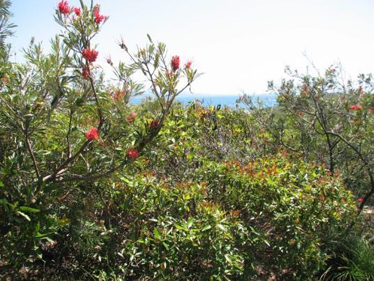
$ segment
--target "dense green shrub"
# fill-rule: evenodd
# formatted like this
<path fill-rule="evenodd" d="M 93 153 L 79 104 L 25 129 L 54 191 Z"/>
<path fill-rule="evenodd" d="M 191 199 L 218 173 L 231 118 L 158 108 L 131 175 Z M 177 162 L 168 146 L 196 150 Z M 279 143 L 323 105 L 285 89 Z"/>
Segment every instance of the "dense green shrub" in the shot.
<path fill-rule="evenodd" d="M 256 260 L 264 263 L 268 268 L 273 270 L 280 275 L 284 274 L 294 276 L 291 278 L 308 278 L 314 275 L 323 267 L 328 255 L 329 241 L 336 235 L 340 235 L 353 219 L 356 208 L 350 192 L 344 189 L 340 180 L 329 176 L 322 166 L 316 165 L 310 165 L 299 160 L 292 160 L 279 155 L 257 159 L 245 165 L 232 161 L 222 164 L 211 163 L 200 170 L 201 179 L 208 183 L 208 199 L 221 204 L 226 211 L 238 210 L 240 217 L 247 229 L 258 233 L 258 239 L 264 239 L 250 251 L 256 256 Z"/>
<path fill-rule="evenodd" d="M 4 55 L 0 69 L 0 217 L 0 229 L 2 237 L 0 241 L 0 252 L 1 266 L 17 269 L 32 266 L 45 260 L 44 252 L 46 243 L 55 244 L 56 235 L 80 237 L 84 240 L 91 241 L 89 222 L 98 217 L 102 207 L 105 224 L 109 226 L 108 204 L 105 199 L 106 191 L 101 191 L 98 182 L 131 165 L 158 134 L 177 95 L 190 85 L 198 75 L 189 62 L 182 66 L 178 55 L 168 59 L 165 44 L 153 42 L 150 36 L 148 45 L 132 55 L 122 41 L 119 46 L 131 61 L 125 63 L 119 62 L 117 67 L 109 58 L 107 63 L 112 66 L 117 78 L 116 85 L 105 84 L 103 74 L 95 62 L 99 54 L 92 40 L 100 31 L 108 17 L 101 14 L 99 5 L 86 5 L 80 0 L 81 7 L 70 7 L 67 1 L 60 1 L 57 6 L 55 18 L 63 31 L 51 41 L 51 51 L 45 55 L 40 45 L 32 41 L 25 51 L 25 63 L 21 64 L 9 62 Z M 158 105 L 149 115 L 137 118 L 137 107 L 130 107 L 129 101 L 132 97 L 142 94 L 144 86 L 132 78 L 138 71 L 151 81 L 150 86 Z M 0 14 L 3 24 L 0 36 L 7 33 L 6 12 L 9 1 L 1 1 Z M 74 209 L 76 217 L 69 216 L 71 229 L 66 229 L 64 216 L 68 216 Z M 85 208 L 89 208 L 94 214 L 90 216 Z M 87 199 L 92 199 L 93 205 L 87 204 Z M 82 202 L 76 202 L 77 198 L 83 198 Z"/>

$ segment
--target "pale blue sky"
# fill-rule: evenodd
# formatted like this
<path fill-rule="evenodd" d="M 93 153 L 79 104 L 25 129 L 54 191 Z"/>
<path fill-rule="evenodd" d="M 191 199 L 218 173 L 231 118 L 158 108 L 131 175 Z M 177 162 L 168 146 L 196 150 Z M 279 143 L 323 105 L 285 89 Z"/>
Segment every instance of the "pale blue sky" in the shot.
<path fill-rule="evenodd" d="M 149 33 L 155 41 L 161 41 L 167 44 L 170 55 L 180 55 L 182 62 L 192 58 L 195 67 L 204 73 L 193 86 L 194 93 L 205 94 L 237 94 L 242 92 L 259 94 L 266 92 L 268 80 L 280 81 L 285 66 L 289 65 L 294 69 L 304 70 L 308 63 L 302 53 L 306 53 L 320 69 L 341 61 L 348 77 L 355 77 L 359 73 L 372 73 L 374 69 L 374 0 L 179 0 L 96 0 L 101 6 L 102 14 L 111 16 L 94 42 L 99 44 L 100 59 L 98 63 L 105 64 L 105 57 L 110 53 L 114 61 L 124 58 L 116 43 L 122 35 L 130 49 L 146 43 L 146 34 Z M 16 51 L 27 45 L 31 37 L 35 35 L 36 41 L 43 41 L 47 51 L 49 39 L 61 29 L 54 21 L 53 16 L 58 0 L 13 0 L 13 5 L 11 9 L 14 14 L 13 22 L 18 25 L 16 36 L 10 40 Z M 79 0 L 70 0 L 69 5 L 78 5 Z M 16 60 L 20 60 L 21 55 L 19 51 Z"/>

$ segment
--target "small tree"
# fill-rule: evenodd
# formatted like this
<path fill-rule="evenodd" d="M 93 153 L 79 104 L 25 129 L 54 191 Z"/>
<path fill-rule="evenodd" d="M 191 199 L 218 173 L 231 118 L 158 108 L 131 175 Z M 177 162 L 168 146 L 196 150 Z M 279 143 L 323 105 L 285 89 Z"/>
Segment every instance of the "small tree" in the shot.
<path fill-rule="evenodd" d="M 345 82 L 342 78 L 341 67 L 330 67 L 322 74 L 318 72 L 316 77 L 309 74 L 300 74 L 296 71 L 286 70 L 292 79 L 283 81 L 278 88 L 271 82 L 268 88 L 278 94 L 278 108 L 257 111 L 258 120 L 272 137 L 278 145 L 285 147 L 290 151 L 298 152 L 309 161 L 314 161 L 325 164 L 331 173 L 336 174 L 341 173 L 348 187 L 352 189 L 357 194 L 364 194 L 359 200 L 359 213 L 374 192 L 374 151 L 373 118 L 374 110 L 373 85 L 371 76 L 360 75 L 357 82 Z"/>

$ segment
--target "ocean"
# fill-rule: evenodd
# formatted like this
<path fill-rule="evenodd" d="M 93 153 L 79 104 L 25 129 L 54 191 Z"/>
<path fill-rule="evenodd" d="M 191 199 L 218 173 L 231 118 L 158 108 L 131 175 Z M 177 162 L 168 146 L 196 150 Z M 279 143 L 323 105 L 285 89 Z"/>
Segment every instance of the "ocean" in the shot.
<path fill-rule="evenodd" d="M 225 106 L 233 108 L 237 107 L 242 107 L 246 106 L 242 103 L 237 103 L 241 96 L 242 95 L 225 95 L 227 96 L 220 95 L 214 96 L 216 95 L 204 95 L 193 94 L 189 95 L 182 95 L 177 97 L 176 100 L 186 105 L 191 102 L 197 100 L 201 101 L 203 105 L 208 107 L 211 106 L 219 106 L 223 107 Z M 271 107 L 277 105 L 276 96 L 275 94 L 262 94 L 260 95 L 249 95 L 255 101 L 255 105 L 259 100 L 264 107 Z M 142 99 L 146 96 L 142 97 L 136 97 L 131 100 L 130 103 L 135 104 L 140 104 Z"/>

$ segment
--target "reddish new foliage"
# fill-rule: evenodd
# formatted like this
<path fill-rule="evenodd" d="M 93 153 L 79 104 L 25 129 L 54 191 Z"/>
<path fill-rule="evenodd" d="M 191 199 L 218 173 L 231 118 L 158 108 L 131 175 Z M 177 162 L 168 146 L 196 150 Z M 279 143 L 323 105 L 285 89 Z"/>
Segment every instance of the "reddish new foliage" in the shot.
<path fill-rule="evenodd" d="M 70 13 L 70 9 L 66 0 L 64 0 L 58 3 L 58 8 L 59 12 L 65 15 L 66 15 Z"/>
<path fill-rule="evenodd" d="M 84 79 L 88 79 L 90 76 L 90 72 L 88 68 L 86 67 L 84 67 L 82 71 L 82 76 Z"/>
<path fill-rule="evenodd" d="M 78 7 L 74 7 L 73 9 L 74 13 L 78 16 L 80 16 L 81 12 L 81 9 Z"/>
<path fill-rule="evenodd" d="M 135 120 L 137 116 L 138 115 L 134 112 L 130 112 L 132 113 L 126 117 L 126 118 L 129 123 L 133 123 Z"/>
<path fill-rule="evenodd" d="M 124 97 L 126 94 L 124 91 L 116 90 L 113 95 L 113 99 L 116 101 L 117 101 Z"/>
<path fill-rule="evenodd" d="M 89 62 L 92 63 L 92 62 L 96 61 L 98 55 L 98 51 L 94 50 L 87 49 L 83 48 L 82 50 L 82 54 L 85 59 Z"/>
<path fill-rule="evenodd" d="M 177 71 L 179 68 L 180 64 L 180 60 L 179 56 L 173 56 L 171 61 L 171 65 L 173 72 Z"/>
<path fill-rule="evenodd" d="M 127 152 L 127 157 L 131 159 L 135 159 L 139 156 L 139 152 L 135 149 L 129 149 Z"/>
<path fill-rule="evenodd" d="M 159 125 L 159 121 L 158 120 L 154 120 L 150 123 L 150 127 L 153 129 L 156 129 Z"/>
<path fill-rule="evenodd" d="M 351 110 L 363 110 L 363 106 L 361 105 L 352 105 L 348 108 Z"/>
<path fill-rule="evenodd" d="M 85 133 L 86 138 L 91 141 L 92 140 L 96 140 L 94 139 L 98 140 L 99 138 L 99 133 L 97 129 L 93 127 L 90 130 Z"/>

